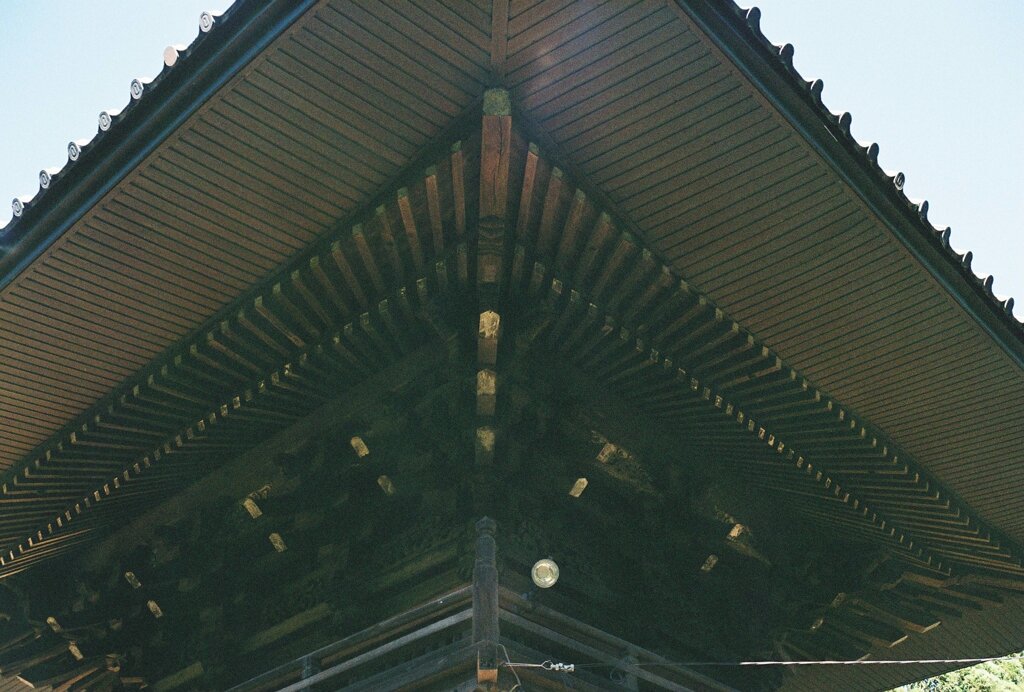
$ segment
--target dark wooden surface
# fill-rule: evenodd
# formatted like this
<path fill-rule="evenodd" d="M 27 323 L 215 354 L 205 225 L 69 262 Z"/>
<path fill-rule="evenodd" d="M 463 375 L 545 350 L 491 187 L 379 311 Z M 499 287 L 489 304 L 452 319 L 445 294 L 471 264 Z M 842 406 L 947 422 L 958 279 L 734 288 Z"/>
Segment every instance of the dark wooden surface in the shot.
<path fill-rule="evenodd" d="M 3 558 L 13 610 L 0 663 L 38 681 L 81 675 L 101 684 L 224 687 L 310 652 L 470 580 L 475 571 L 471 523 L 486 513 L 502 525 L 499 561 L 476 566 L 480 584 L 505 584 L 536 602 L 670 660 L 884 656 L 961 620 L 967 611 L 1001 607 L 1021 586 L 1018 556 L 913 465 L 818 390 L 666 265 L 512 122 L 515 116 L 488 114 L 476 120 L 499 134 L 483 138 L 478 124 L 382 197 L 379 207 L 278 278 L 102 412 L 8 488 L 9 499 L 25 497 L 27 509 L 3 518 L 13 532 L 72 500 L 78 506 Z M 713 674 L 741 689 L 774 688 L 785 681 L 779 669 L 721 670 Z M 412 676 L 440 674 L 437 662 L 388 651 L 360 681 L 397 666 Z M 557 646 L 565 632 L 522 620 L 506 616 L 522 647 Z M 530 586 L 529 569 L 539 557 L 554 557 L 563 571 L 556 589 L 540 592 Z M 496 671 L 498 649 L 478 649 L 482 671 Z M 349 654 L 322 655 L 320 665 L 338 667 Z M 485 278 L 473 256 L 494 253 Z M 491 245 L 481 244 L 482 219 L 492 224 Z M 482 598 L 476 610 L 492 612 L 497 603 Z"/>
<path fill-rule="evenodd" d="M 422 6 L 328 2 L 299 21 L 3 292 L 0 465 L 11 467 L 0 492 L 0 568 L 9 619 L 0 624 L 0 671 L 95 688 L 156 683 L 219 687 L 367 626 L 468 579 L 472 569 L 468 526 L 485 513 L 509 528 L 498 569 L 515 585 L 538 557 L 553 555 L 565 569 L 558 589 L 539 596 L 580 620 L 674 658 L 887 656 L 929 641 L 1020 645 L 1010 629 L 978 633 L 977 614 L 1019 609 L 1021 512 L 1013 478 L 1020 431 L 1009 424 L 1022 401 L 1018 372 L 945 297 L 872 216 L 673 3 L 512 2 Z M 778 670 L 730 677 L 741 688 L 783 684 Z M 433 663 L 390 660 L 419 674 Z"/>

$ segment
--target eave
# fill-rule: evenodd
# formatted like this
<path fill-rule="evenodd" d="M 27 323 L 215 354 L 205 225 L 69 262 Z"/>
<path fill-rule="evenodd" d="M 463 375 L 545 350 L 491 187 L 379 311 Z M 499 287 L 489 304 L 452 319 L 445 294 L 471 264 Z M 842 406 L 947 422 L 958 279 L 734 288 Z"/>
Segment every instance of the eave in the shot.
<path fill-rule="evenodd" d="M 217 347 L 217 336 L 232 333 L 239 310 L 251 310 L 276 300 L 275 283 L 290 287 L 296 273 L 307 282 L 311 258 L 326 262 L 332 254 L 332 240 L 342 244 L 338 252 L 356 267 L 353 281 L 342 268 L 338 285 L 358 307 L 339 332 L 339 339 L 362 340 L 367 360 L 373 363 L 381 332 L 414 341 L 431 326 L 419 316 L 395 331 L 388 320 L 396 303 L 378 303 L 382 294 L 350 224 L 374 224 L 373 207 L 380 203 L 392 217 L 404 220 L 401 186 L 426 185 L 424 167 L 450 155 L 449 141 L 475 130 L 483 88 L 495 81 L 508 80 L 516 116 L 525 121 L 523 136 L 543 146 L 518 152 L 524 161 L 539 159 L 549 170 L 535 188 L 510 186 L 511 196 L 532 194 L 533 205 L 526 203 L 526 215 L 547 215 L 546 239 L 535 247 L 521 238 L 522 257 L 537 260 L 510 268 L 516 287 L 544 309 L 551 322 L 541 326 L 548 347 L 585 370 L 592 368 L 626 390 L 623 396 L 639 410 L 652 401 L 656 419 L 678 423 L 695 438 L 727 448 L 752 464 L 736 463 L 736 469 L 766 489 L 808 498 L 807 514 L 840 532 L 883 543 L 915 565 L 943 573 L 997 572 L 1015 575 L 1020 571 L 1020 539 L 1024 518 L 1020 505 L 1004 504 L 999 493 L 1015 493 L 1013 458 L 1014 432 L 1004 418 L 977 405 L 979 397 L 998 402 L 1012 412 L 1012 402 L 1021 398 L 1019 383 L 1002 373 L 1019 373 L 1022 362 L 1021 332 L 1008 307 L 991 298 L 991 282 L 979 283 L 964 262 L 948 251 L 948 234 L 938 234 L 926 224 L 923 209 L 911 205 L 874 164 L 877 149 L 862 148 L 849 137 L 849 117 L 834 118 L 820 105 L 820 87 L 803 83 L 787 63 L 788 49 L 778 58 L 734 7 L 698 4 L 683 7 L 674 3 L 640 5 L 622 12 L 611 5 L 560 23 L 556 11 L 538 19 L 550 33 L 530 37 L 524 8 L 513 8 L 512 16 L 492 17 L 490 38 L 481 25 L 473 36 L 448 44 L 431 34 L 445 28 L 440 21 L 427 30 L 393 12 L 385 21 L 366 11 L 356 17 L 343 17 L 326 2 L 287 10 L 276 5 L 252 3 L 237 5 L 212 34 L 222 41 L 199 40 L 177 67 L 166 69 L 159 81 L 144 88 L 141 99 L 81 153 L 81 159 L 50 181 L 51 190 L 23 209 L 20 219 L 7 229 L 9 236 L 23 235 L 0 264 L 5 269 L 3 289 L 10 293 L 40 291 L 16 309 L 26 320 L 34 318 L 33 305 L 72 317 L 78 306 L 86 306 L 91 321 L 81 331 L 40 324 L 35 342 L 18 335 L 17 349 L 26 364 L 58 364 L 78 377 L 71 383 L 79 410 L 59 409 L 58 385 L 39 381 L 37 370 L 8 385 L 13 408 L 5 409 L 20 423 L 32 422 L 41 409 L 48 415 L 44 425 L 11 434 L 24 448 L 12 465 L 4 495 L 11 508 L 27 500 L 25 486 L 46 487 L 57 504 L 74 497 L 91 460 L 75 447 L 98 432 L 92 425 L 115 407 L 156 397 L 158 407 L 175 408 L 160 397 L 162 366 L 173 367 L 175 356 Z M 632 218 L 628 196 L 605 192 L 605 186 L 619 190 L 629 186 L 607 176 L 596 182 L 602 155 L 618 165 L 635 148 L 657 147 L 652 131 L 667 140 L 690 124 L 685 113 L 696 112 L 695 124 L 720 118 L 728 127 L 730 112 L 717 110 L 698 94 L 738 75 L 741 79 L 728 83 L 737 112 L 756 101 L 765 111 L 745 111 L 774 121 L 774 135 L 793 143 L 791 159 L 801 162 L 788 177 L 808 176 L 819 168 L 838 180 L 828 184 L 844 196 L 843 209 L 866 210 L 866 220 L 849 228 L 859 233 L 878 222 L 881 241 L 869 251 L 881 254 L 891 245 L 914 274 L 907 281 L 938 304 L 948 298 L 966 347 L 1004 368 L 973 387 L 969 383 L 955 390 L 957 401 L 973 406 L 972 415 L 988 427 L 963 445 L 976 458 L 998 457 L 987 473 L 1002 480 L 998 490 L 955 453 L 946 454 L 946 464 L 930 475 L 935 450 L 960 444 L 961 431 L 928 421 L 944 404 L 945 374 L 905 383 L 909 401 L 926 401 L 918 428 L 907 424 L 915 415 L 901 410 L 902 401 L 885 408 L 869 391 L 885 378 L 868 372 L 856 386 L 841 381 L 834 392 L 829 379 L 844 368 L 844 356 L 809 355 L 798 347 L 826 339 L 860 349 L 858 368 L 870 354 L 874 314 L 859 315 L 841 330 L 812 322 L 827 306 L 805 307 L 814 295 L 802 298 L 784 310 L 782 297 L 761 298 L 713 282 L 716 257 L 742 262 L 740 253 L 728 258 L 725 250 L 700 256 L 701 246 L 668 256 L 671 246 L 684 246 L 690 239 L 686 225 L 657 232 Z M 630 43 L 615 43 L 626 30 L 659 32 L 668 59 L 685 50 L 715 70 L 718 81 L 702 82 L 702 73 L 694 73 L 686 89 L 661 93 L 667 98 L 677 95 L 691 110 L 662 122 L 628 120 L 629 107 L 616 105 L 625 125 L 602 113 L 601 84 L 588 82 L 577 89 L 560 87 L 562 94 L 595 90 L 586 109 L 576 101 L 562 110 L 578 108 L 607 129 L 607 141 L 592 152 L 573 146 L 587 139 L 585 127 L 574 131 L 570 115 L 558 120 L 559 110 L 530 100 L 559 80 L 572 80 L 577 73 L 560 73 L 546 84 L 545 69 L 571 65 L 600 74 L 604 59 L 637 65 L 637 74 L 654 71 L 636 42 L 644 39 L 630 33 Z M 616 285 L 579 281 L 570 270 L 584 250 L 579 237 L 544 248 L 564 228 L 572 228 L 569 201 L 565 194 L 594 213 L 604 212 L 618 224 L 604 269 Z M 462 266 L 473 257 L 465 247 L 431 246 L 423 234 L 425 260 L 411 249 L 412 267 L 403 272 L 430 287 L 449 283 L 467 295 L 475 295 Z M 39 519 L 38 533 L 17 526 L 25 543 L 12 534 L 5 566 L 10 574 L 50 556 L 42 516 L 24 514 L 30 524 Z M 334 51 L 325 34 L 341 41 L 349 28 L 368 45 L 377 31 L 393 43 L 374 52 L 358 40 L 331 54 L 328 71 L 360 70 L 366 92 L 348 91 L 316 65 L 317 50 Z M 33 269 L 46 269 L 53 261 L 95 273 L 92 287 L 101 286 L 105 275 L 112 283 L 124 280 L 116 300 L 84 283 L 70 289 L 50 277 L 31 277 Z M 663 305 L 660 326 L 673 324 L 666 316 L 675 308 L 689 316 L 675 327 L 694 330 L 678 334 L 664 327 L 672 343 L 657 341 L 663 334 L 635 333 L 638 310 Z M 695 207 L 686 210 L 687 219 L 725 195 L 741 195 L 724 172 L 712 171 L 722 177 L 717 187 L 694 174 Z M 109 227 L 78 244 L 71 262 L 49 257 L 89 229 L 85 217 L 102 211 L 107 203 L 117 208 Z M 274 365 L 276 378 L 260 382 L 271 391 L 291 375 L 308 376 L 321 365 L 308 351 L 293 369 L 286 352 Z M 110 337 L 113 347 L 131 355 L 130 367 L 116 369 L 112 355 L 96 350 L 92 363 L 76 361 L 76 347 L 93 348 L 96 335 Z M 204 432 L 191 420 L 157 447 L 171 456 Z M 893 361 L 897 379 L 915 380 L 913 347 L 902 344 L 907 352 L 877 351 Z M 201 138 L 208 146 L 188 145 L 199 163 L 193 171 L 186 156 L 172 150 L 177 136 L 205 125 Z M 903 316 L 917 306 L 889 302 L 884 319 L 908 332 L 926 322 Z M 205 193 L 218 176 L 249 179 L 232 189 L 233 202 Z M 305 34 L 279 53 L 274 49 L 306 29 L 320 9 L 332 15 L 315 36 Z M 277 57 L 289 67 L 273 74 L 259 73 L 249 59 L 257 55 Z M 764 186 L 755 192 L 767 197 L 778 180 L 765 171 L 773 162 L 767 157 L 756 166 Z M 756 380 L 748 392 L 730 378 L 716 377 L 717 368 L 728 373 L 746 367 L 745 376 Z M 117 495 L 119 480 L 110 491 L 90 485 L 84 504 L 104 504 L 106 494 Z M 885 272 L 862 266 L 848 278 L 851 284 L 878 280 Z M 148 271 L 129 275 L 133 250 L 157 278 L 150 287 Z M 136 319 L 145 323 L 139 346 L 123 331 Z M 521 28 L 518 40 L 495 39 L 494 27 Z M 274 159 L 266 169 L 244 170 L 266 150 Z M 669 190 L 660 202 L 668 205 L 691 194 L 690 189 Z M 250 76 L 257 83 L 247 97 L 238 97 L 233 89 Z M 742 178 L 744 160 L 738 157 L 726 167 L 731 178 Z M 686 147 L 681 144 L 665 154 L 679 156 L 672 165 L 687 166 Z M 313 302 L 300 308 L 297 325 L 317 314 Z M 392 138 L 402 146 L 380 149 L 380 161 L 365 155 Z M 714 147 L 716 130 L 700 131 L 701 143 Z M 254 198 L 252 209 L 244 206 L 247 193 L 277 195 L 272 199 Z M 680 345 L 679 351 L 702 359 L 683 363 L 670 347 Z M 147 505 L 141 500 L 121 507 L 129 516 Z M 382 264 L 387 252 L 375 245 L 369 254 Z M 802 289 L 800 281 L 779 288 L 790 296 Z M 578 345 L 601 355 L 583 358 L 571 347 Z M 50 305 L 55 296 L 66 296 L 76 306 Z M 684 283 L 692 270 L 702 276 L 699 286 Z M 858 477 L 860 458 L 874 482 Z M 58 523 L 56 532 L 48 520 L 49 532 L 75 537 Z M 816 282 L 828 280 L 828 269 L 817 267 Z M 748 405 L 769 411 L 752 420 Z M 173 222 L 160 226 L 159 210 L 166 211 Z M 419 218 L 421 232 L 434 225 L 432 219 Z M 166 307 L 174 320 L 161 321 L 159 311 Z M 104 257 L 103 248 L 119 253 L 114 261 Z M 230 100 L 237 97 L 250 106 L 251 113 Z M 564 44 L 551 37 L 561 30 L 567 34 Z M 140 289 L 138 312 L 129 299 Z M 759 243 L 756 233 L 736 242 Z M 600 40 L 590 46 L 591 30 L 600 32 Z M 812 447 L 813 465 L 800 453 Z M 285 83 L 297 70 L 301 84 Z M 798 247 L 803 256 L 813 252 L 814 245 Z M 778 408 L 800 410 L 799 416 L 778 412 Z M 688 415 L 702 424 L 686 429 Z M 172 236 L 183 245 L 159 244 Z M 130 464 L 121 479 L 134 480 Z M 380 105 L 393 97 L 394 112 Z M 375 67 L 387 71 L 387 77 L 374 77 Z M 239 410 L 252 400 L 239 395 Z M 217 112 L 220 107 L 231 109 L 231 118 Z M 247 227 L 266 223 L 250 236 Z M 686 49 L 673 40 L 686 35 Z M 197 254 L 203 258 L 198 267 L 190 263 Z M 287 394 L 273 407 L 287 406 Z M 271 326 L 281 314 L 265 317 Z M 373 102 L 359 100 L 373 91 Z M 164 306 L 159 292 L 170 292 Z M 761 212 L 751 203 L 750 217 Z M 673 177 L 655 183 L 670 186 Z M 641 166 L 627 172 L 641 176 Z M 288 49 L 306 56 L 299 61 Z M 183 474 L 176 484 L 194 478 Z M 708 340 L 696 343 L 692 333 Z M 413 296 L 411 283 L 403 296 Z M 152 237 L 136 229 L 152 229 Z M 536 56 L 529 51 L 543 43 Z M 551 173 L 556 164 L 565 173 Z M 709 242 L 727 242 L 725 235 Z M 225 234 L 227 220 L 235 225 Z M 109 324 L 101 318 L 109 309 Z M 365 135 L 372 128 L 377 139 Z M 287 341 L 287 327 L 279 335 Z M 561 98 L 553 88 L 551 99 Z"/>

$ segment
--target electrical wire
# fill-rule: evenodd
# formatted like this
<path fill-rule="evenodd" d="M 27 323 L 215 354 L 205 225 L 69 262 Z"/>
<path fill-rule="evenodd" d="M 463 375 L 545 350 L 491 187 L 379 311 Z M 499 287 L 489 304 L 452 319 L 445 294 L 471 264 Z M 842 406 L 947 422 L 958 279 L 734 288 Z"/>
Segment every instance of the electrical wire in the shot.
<path fill-rule="evenodd" d="M 511 688 L 508 692 L 515 692 L 517 689 L 522 688 L 522 683 L 515 669 L 515 667 L 512 663 L 506 647 L 500 643 L 496 643 L 504 652 L 506 660 L 506 664 L 510 669 L 517 681 L 516 685 Z"/>
<path fill-rule="evenodd" d="M 554 672 L 575 672 L 576 669 L 601 667 L 612 668 L 645 667 L 726 667 L 755 666 L 804 666 L 827 665 L 928 665 L 951 664 L 974 664 L 1005 660 L 1024 660 L 1024 654 L 989 657 L 966 658 L 893 660 L 893 659 L 782 661 L 784 660 L 734 661 L 639 662 L 626 665 L 605 663 L 594 663 L 574 664 L 558 663 L 548 660 L 541 663 L 514 663 L 509 660 L 505 665 L 513 669 L 517 667 L 542 668 Z"/>

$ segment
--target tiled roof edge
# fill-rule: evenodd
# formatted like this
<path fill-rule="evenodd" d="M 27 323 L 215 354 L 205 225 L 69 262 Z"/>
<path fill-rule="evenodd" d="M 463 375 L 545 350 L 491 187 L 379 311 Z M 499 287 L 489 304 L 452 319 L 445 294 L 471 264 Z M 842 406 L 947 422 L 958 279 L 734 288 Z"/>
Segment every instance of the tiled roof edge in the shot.
<path fill-rule="evenodd" d="M 198 34 L 188 46 L 170 46 L 164 50 L 164 64 L 159 74 L 150 81 L 132 80 L 128 104 L 119 111 L 104 111 L 99 115 L 96 133 L 88 138 L 74 140 L 68 144 L 68 161 L 61 167 L 41 170 L 38 190 L 33 196 L 15 198 L 12 203 L 13 217 L 0 231 L 0 290 L 24 269 L 166 138 L 178 125 L 313 4 L 313 0 L 280 3 L 273 0 L 237 0 L 221 14 L 201 13 Z"/>
<path fill-rule="evenodd" d="M 915 203 L 903 193 L 904 173 L 896 173 L 891 175 L 878 165 L 878 144 L 863 145 L 852 136 L 850 129 L 852 118 L 850 113 L 833 114 L 822 101 L 823 80 L 807 81 L 795 68 L 793 62 L 794 49 L 791 44 L 775 45 L 760 30 L 761 11 L 756 7 L 744 10 L 732 0 L 704 0 L 692 3 L 691 14 L 705 15 L 703 4 L 728 22 L 775 72 L 784 76 L 805 103 L 811 107 L 832 137 L 858 161 L 863 172 L 869 176 L 875 188 L 900 210 L 913 228 L 956 274 L 965 280 L 972 291 L 983 300 L 991 315 L 1016 338 L 1015 356 L 1019 365 L 1024 366 L 1024 324 L 1013 315 L 1014 298 L 1000 300 L 993 292 L 993 276 L 979 277 L 971 270 L 972 253 L 959 254 L 950 245 L 951 228 L 937 229 L 927 219 L 928 201 Z M 968 307 L 968 311 L 978 318 L 983 317 Z M 891 224 L 893 220 L 882 214 L 882 218 Z M 951 291 L 956 289 L 947 284 Z"/>
<path fill-rule="evenodd" d="M 20 221 L 47 196 L 59 195 L 63 190 L 62 180 L 78 167 L 88 166 L 94 157 L 93 152 L 107 140 L 113 140 L 124 134 L 122 122 L 136 110 L 142 98 L 161 93 L 157 90 L 172 70 L 188 69 L 188 59 L 203 42 L 221 17 L 228 18 L 238 2 L 223 13 L 202 12 L 200 16 L 199 32 L 189 45 L 170 46 L 164 50 L 163 66 L 159 74 L 147 81 L 140 78 L 133 79 L 129 87 L 129 102 L 118 110 L 103 110 L 98 117 L 97 131 L 90 137 L 72 140 L 67 147 L 68 160 L 61 166 L 42 169 L 38 177 L 39 187 L 33 195 L 15 197 L 12 202 L 12 216 L 6 225 L 0 228 L 0 247 L 7 249 L 12 247 L 23 227 L 29 224 Z"/>

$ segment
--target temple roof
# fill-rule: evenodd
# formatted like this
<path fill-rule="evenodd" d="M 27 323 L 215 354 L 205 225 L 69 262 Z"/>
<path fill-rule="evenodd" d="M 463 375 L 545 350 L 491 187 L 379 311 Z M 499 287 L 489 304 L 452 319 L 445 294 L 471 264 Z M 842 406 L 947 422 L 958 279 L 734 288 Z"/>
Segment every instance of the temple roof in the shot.
<path fill-rule="evenodd" d="M 664 530 L 666 506 L 763 535 L 793 530 L 792 545 L 749 548 L 734 585 L 832 534 L 827 560 L 860 563 L 868 576 L 819 604 L 825 614 L 790 640 L 789 656 L 833 652 L 878 656 L 875 647 L 954 651 L 984 644 L 986 654 L 1020 648 L 1013 629 L 980 635 L 960 600 L 1010 619 L 1018 614 L 1024 515 L 1018 460 L 1024 436 L 1013 415 L 1024 405 L 1024 328 L 949 244 L 949 239 L 877 164 L 877 145 L 863 147 L 850 136 L 850 115 L 833 116 L 821 102 L 821 82 L 806 83 L 792 67 L 792 46 L 773 47 L 758 30 L 758 12 L 716 2 L 359 4 L 238 2 L 221 16 L 203 15 L 200 36 L 185 51 L 168 50 L 163 72 L 149 84 L 133 83 L 129 107 L 101 117 L 95 138 L 70 144 L 68 165 L 42 175 L 39 195 L 15 203 L 16 217 L 3 232 L 0 344 L 2 355 L 0 463 L 7 470 L 0 500 L 0 574 L 24 580 L 53 565 L 84 565 L 81 547 L 116 563 L 173 522 L 165 503 L 199 507 L 222 493 L 210 473 L 283 436 L 324 464 L 319 426 L 370 440 L 395 426 L 437 454 L 500 467 L 502 454 L 521 445 L 519 469 L 555 468 L 530 445 L 554 443 L 524 430 L 539 421 L 565 442 L 567 457 L 621 485 L 602 508 L 648 502 L 641 525 Z M 416 450 L 398 446 L 377 491 L 413 486 L 427 516 L 448 501 Z M 497 414 L 473 374 L 478 312 L 506 318 L 497 367 Z M 829 671 L 841 683 L 884 687 L 926 670 Z M 417 418 L 462 388 L 477 393 L 449 411 L 452 440 Z M 778 622 L 753 631 L 737 653 L 783 641 Z M 364 399 L 396 397 L 375 414 L 346 408 L 354 390 Z M 532 497 L 574 475 L 568 467 L 554 480 L 533 479 L 519 490 Z M 713 524 L 696 532 L 694 555 L 715 545 Z M 454 467 L 451 484 L 470 492 L 479 476 Z M 507 140 L 492 142 L 488 117 L 509 122 Z M 802 670 L 784 681 L 795 689 L 823 684 Z M 481 507 L 479 497 L 448 517 L 457 524 Z M 937 603 L 960 614 L 935 629 Z M 275 485 L 307 487 L 288 467 Z M 491 429 L 517 444 L 495 450 Z M 473 415 L 496 415 L 494 425 L 474 425 Z M 243 498 L 258 477 L 229 490 Z M 825 592 L 839 577 L 813 576 Z M 755 521 L 731 516 L 745 505 Z M 776 497 L 788 509 L 769 517 Z"/>

